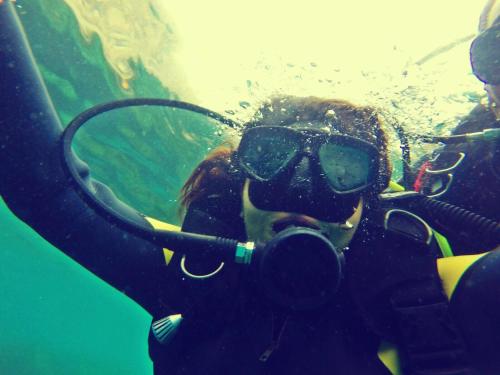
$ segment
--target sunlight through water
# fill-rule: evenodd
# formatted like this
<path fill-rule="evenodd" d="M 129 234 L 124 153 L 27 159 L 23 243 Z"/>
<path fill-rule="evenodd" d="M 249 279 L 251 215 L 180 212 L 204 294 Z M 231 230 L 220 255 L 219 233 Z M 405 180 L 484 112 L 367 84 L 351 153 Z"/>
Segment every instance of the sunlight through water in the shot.
<path fill-rule="evenodd" d="M 196 103 L 243 120 L 250 116 L 261 101 L 276 93 L 323 96 L 347 99 L 357 104 L 377 106 L 386 121 L 402 124 L 409 131 L 445 134 L 484 96 L 482 86 L 471 73 L 468 57 L 469 40 L 476 34 L 478 21 L 483 2 L 479 1 L 423 0 L 418 2 L 394 0 L 367 1 L 337 1 L 313 0 L 297 3 L 258 0 L 244 3 L 225 0 L 208 1 L 155 1 L 143 2 L 80 0 L 65 0 L 77 15 L 83 35 L 99 34 L 106 57 L 125 85 L 134 76 L 129 62 L 140 60 L 148 71 L 156 76 L 182 99 Z"/>

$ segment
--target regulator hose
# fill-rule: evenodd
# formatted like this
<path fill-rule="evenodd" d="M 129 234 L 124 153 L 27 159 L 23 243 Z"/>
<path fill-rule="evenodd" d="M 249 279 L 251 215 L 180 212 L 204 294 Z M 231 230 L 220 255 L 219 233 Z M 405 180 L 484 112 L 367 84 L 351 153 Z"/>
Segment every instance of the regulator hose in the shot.
<path fill-rule="evenodd" d="M 185 232 L 178 232 L 163 230 L 156 230 L 145 225 L 141 225 L 120 214 L 95 197 L 90 186 L 86 184 L 79 172 L 75 163 L 76 157 L 72 149 L 72 142 L 78 130 L 89 120 L 103 113 L 120 108 L 142 106 L 158 106 L 176 108 L 198 113 L 214 119 L 232 128 L 237 127 L 237 123 L 217 113 L 190 103 L 174 100 L 155 98 L 134 98 L 114 101 L 95 106 L 81 113 L 70 122 L 63 132 L 60 139 L 60 154 L 63 168 L 68 177 L 68 181 L 85 202 L 97 213 L 109 221 L 119 226 L 126 231 L 155 244 L 175 250 L 181 250 L 185 253 L 189 252 L 194 253 L 207 251 L 218 254 L 222 259 L 231 259 L 239 244 L 236 240 Z"/>
<path fill-rule="evenodd" d="M 458 144 L 477 141 L 495 141 L 500 139 L 500 128 L 489 128 L 481 131 L 462 134 L 451 135 L 447 136 L 439 136 L 415 134 L 408 134 L 412 138 L 416 139 L 424 143 L 435 143 L 454 144 Z"/>
<path fill-rule="evenodd" d="M 452 231 L 456 234 L 469 237 L 473 236 L 475 237 L 479 236 L 482 242 L 492 246 L 500 245 L 500 223 L 455 205 L 424 196 L 420 200 L 419 204 L 415 205 L 414 211 L 424 210 L 426 214 L 425 216 L 432 216 L 434 221 L 441 227 L 447 231 Z"/>

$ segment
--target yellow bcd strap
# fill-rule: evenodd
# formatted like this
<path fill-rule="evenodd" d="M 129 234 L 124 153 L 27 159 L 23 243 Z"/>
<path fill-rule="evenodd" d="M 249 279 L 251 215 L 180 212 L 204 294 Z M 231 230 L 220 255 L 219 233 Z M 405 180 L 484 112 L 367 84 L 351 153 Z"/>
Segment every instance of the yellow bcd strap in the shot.
<path fill-rule="evenodd" d="M 148 217 L 144 217 L 151 225 L 154 229 L 158 229 L 172 231 L 177 231 L 175 232 L 181 231 L 181 227 L 160 221 L 156 219 Z M 169 265 L 174 253 L 173 251 L 167 248 L 163 248 L 163 252 L 166 265 Z"/>

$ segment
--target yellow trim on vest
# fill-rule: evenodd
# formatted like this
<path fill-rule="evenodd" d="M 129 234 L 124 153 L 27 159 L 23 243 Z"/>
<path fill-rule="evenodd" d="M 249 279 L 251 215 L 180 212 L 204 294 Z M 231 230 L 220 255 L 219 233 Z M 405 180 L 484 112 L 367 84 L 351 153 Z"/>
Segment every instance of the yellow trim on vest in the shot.
<path fill-rule="evenodd" d="M 442 235 L 434 229 L 433 232 L 434 236 L 444 258 L 445 257 L 451 257 L 454 255 L 451 247 L 446 237 Z"/>
<path fill-rule="evenodd" d="M 151 224 L 154 229 L 166 230 L 171 231 L 180 231 L 181 227 L 160 221 L 156 219 L 148 217 L 144 218 Z M 171 250 L 167 248 L 163 248 L 163 252 L 166 265 L 169 265 L 170 262 L 174 254 L 175 253 Z"/>
<path fill-rule="evenodd" d="M 145 217 L 146 220 L 152 225 L 154 229 L 158 229 L 178 232 L 181 231 L 181 227 L 179 226 L 163 222 L 153 218 L 149 217 Z"/>
<path fill-rule="evenodd" d="M 450 299 L 461 277 L 464 273 L 471 265 L 482 257 L 488 253 L 484 253 L 482 254 L 466 255 L 443 258 L 438 259 L 437 262 L 438 270 L 444 290 L 449 298 Z"/>
<path fill-rule="evenodd" d="M 169 264 L 174 254 L 174 252 L 166 248 L 163 248 L 163 252 L 166 265 L 170 265 Z"/>
<path fill-rule="evenodd" d="M 378 356 L 381 361 L 391 373 L 393 375 L 402 375 L 400 364 L 398 352 L 396 346 L 391 343 L 386 341 L 382 341 L 379 347 Z"/>
<path fill-rule="evenodd" d="M 396 182 L 391 180 L 388 187 L 390 191 L 398 192 L 405 191 L 405 188 Z"/>

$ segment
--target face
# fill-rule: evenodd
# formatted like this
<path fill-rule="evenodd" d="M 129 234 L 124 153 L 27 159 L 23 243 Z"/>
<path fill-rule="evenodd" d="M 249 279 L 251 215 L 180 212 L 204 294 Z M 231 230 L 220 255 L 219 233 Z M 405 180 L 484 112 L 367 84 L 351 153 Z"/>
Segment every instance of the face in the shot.
<path fill-rule="evenodd" d="M 318 230 L 328 237 L 336 247 L 342 249 L 348 245 L 357 229 L 363 213 L 363 200 L 359 189 L 364 189 L 372 177 L 367 171 L 371 171 L 378 166 L 378 154 L 375 148 L 360 141 L 349 137 L 333 135 L 329 132 L 301 128 L 297 129 L 292 126 L 293 132 L 279 127 L 276 131 L 268 127 L 257 128 L 248 133 L 240 145 L 240 163 L 252 176 L 245 181 L 243 192 L 243 215 L 248 239 L 255 241 L 268 241 L 280 231 L 292 226 L 307 227 Z M 275 176 L 271 171 L 277 171 Z"/>
<path fill-rule="evenodd" d="M 306 227 L 318 230 L 328 237 L 335 247 L 340 249 L 344 248 L 348 245 L 356 231 L 362 217 L 363 207 L 363 201 L 360 197 L 354 212 L 346 221 L 339 223 L 321 221 L 309 216 L 299 213 L 294 213 L 279 211 L 269 211 L 257 209 L 250 200 L 248 192 L 251 181 L 247 179 L 244 186 L 243 193 L 243 216 L 248 239 L 252 241 L 268 241 L 272 238 L 280 231 L 291 225 Z"/>

